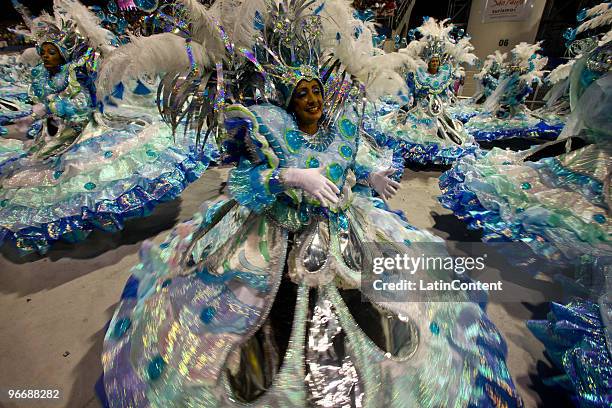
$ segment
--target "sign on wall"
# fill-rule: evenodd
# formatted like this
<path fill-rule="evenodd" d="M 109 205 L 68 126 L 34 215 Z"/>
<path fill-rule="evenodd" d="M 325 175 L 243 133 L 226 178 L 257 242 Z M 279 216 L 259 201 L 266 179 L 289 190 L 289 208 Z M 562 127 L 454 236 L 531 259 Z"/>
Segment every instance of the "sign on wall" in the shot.
<path fill-rule="evenodd" d="M 483 23 L 503 21 L 522 21 L 528 18 L 530 12 L 533 7 L 534 0 L 486 0 L 485 9 L 483 15 Z"/>

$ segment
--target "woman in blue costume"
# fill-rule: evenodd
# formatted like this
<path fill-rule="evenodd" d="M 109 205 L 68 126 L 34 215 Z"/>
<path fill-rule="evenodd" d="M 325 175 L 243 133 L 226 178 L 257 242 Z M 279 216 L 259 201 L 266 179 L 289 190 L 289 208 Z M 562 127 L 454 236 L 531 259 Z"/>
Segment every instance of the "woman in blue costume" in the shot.
<path fill-rule="evenodd" d="M 550 143 L 562 147 L 564 142 L 570 148 L 582 140 L 582 147 L 554 157 L 540 158 L 553 148 L 547 145 L 518 153 L 497 149 L 464 158 L 441 177 L 440 185 L 444 194 L 439 200 L 472 227 L 484 229 L 484 241 L 524 241 L 537 255 L 562 264 L 576 264 L 584 254 L 595 257 L 612 255 L 609 184 L 612 147 L 610 141 L 610 83 L 609 62 L 605 59 L 609 54 L 609 42 L 585 53 L 573 66 L 570 77 L 570 102 L 573 110 L 560 141 Z"/>
<path fill-rule="evenodd" d="M 482 107 L 479 115 L 473 117 L 466 122 L 465 129 L 479 142 L 490 142 L 498 140 L 516 138 L 527 138 L 543 140 L 555 140 L 563 129 L 564 121 L 557 115 L 541 112 L 537 114 L 529 110 L 525 105 L 526 98 L 534 92 L 534 85 L 538 84 L 543 76 L 543 69 L 547 63 L 548 59 L 539 55 L 540 43 L 535 44 L 519 43 L 511 52 L 510 61 L 504 64 L 497 88 L 487 99 Z"/>
<path fill-rule="evenodd" d="M 470 51 L 474 48 L 470 45 L 468 35 L 457 39 L 451 36 L 454 25 L 447 24 L 447 20 L 439 22 L 432 18 L 426 18 L 423 24 L 417 30 L 423 37 L 417 41 L 412 41 L 402 52 L 407 52 L 422 60 L 425 68 L 420 67 L 407 73 L 406 80 L 413 97 L 413 103 L 400 110 L 384 116 L 379 119 L 384 132 L 389 133 L 400 143 L 405 157 L 407 161 L 424 165 L 431 164 L 449 165 L 463 155 L 477 148 L 472 139 L 464 130 L 462 124 L 451 116 L 448 109 L 454 99 L 453 86 L 462 73 L 461 63 L 473 64 L 476 58 Z"/>
<path fill-rule="evenodd" d="M 206 169 L 210 156 L 208 151 L 190 151 L 188 145 L 176 145 L 170 128 L 135 120 L 127 122 L 118 117 L 95 113 L 95 69 L 98 63 L 96 50 L 107 50 L 101 39 L 112 37 L 110 33 L 90 25 L 95 19 L 84 6 L 72 0 L 55 3 L 55 18 L 45 15 L 35 19 L 31 28 L 36 38 L 43 63 L 33 69 L 30 96 L 34 103 L 29 116 L 18 121 L 18 128 L 27 128 L 33 139 L 26 142 L 3 140 L 0 158 L 0 243 L 11 242 L 20 250 L 46 252 L 52 243 L 59 240 L 73 241 L 83 239 L 93 229 L 115 231 L 121 228 L 126 217 L 146 216 L 158 203 L 176 198 L 188 183 L 196 179 Z"/>
<path fill-rule="evenodd" d="M 353 13 L 345 1 L 283 2 L 283 8 L 250 1 L 234 11 L 245 27 L 255 26 L 258 40 L 249 47 L 234 30 L 229 38 L 269 81 L 261 90 L 268 89 L 277 104 L 231 105 L 224 109 L 224 126 L 232 152 L 239 152 L 239 164 L 229 174 L 229 195 L 205 203 L 193 219 L 178 226 L 160 246 L 146 243 L 106 334 L 103 351 L 104 383 L 108 405 L 115 407 L 229 406 L 271 406 L 276 407 L 327 406 L 365 407 L 446 406 L 468 407 L 521 406 L 504 362 L 504 341 L 478 305 L 470 302 L 464 294 L 447 295 L 447 301 L 429 302 L 415 295 L 414 302 L 393 303 L 383 294 L 380 299 L 360 303 L 359 288 L 369 241 L 387 242 L 402 253 L 418 242 L 440 242 L 438 238 L 409 226 L 397 216 L 376 207 L 376 200 L 351 193 L 355 183 L 370 183 L 380 194 L 391 186 L 387 177 L 373 178 L 370 171 L 358 171 L 355 163 L 361 135 L 359 118 L 351 105 L 334 104 L 335 96 L 315 56 L 318 34 L 328 57 L 354 39 L 351 35 L 327 43 L 347 27 L 339 27 L 334 21 L 346 22 L 350 33 L 356 21 L 330 18 Z M 199 22 L 194 32 L 215 31 L 204 21 L 224 22 L 221 16 L 210 15 L 210 10 L 193 6 Z M 373 313 L 367 318 L 354 317 L 353 313 Z M 190 45 L 192 51 L 199 47 L 194 39 Z M 332 62 L 333 70 L 345 68 Z"/>

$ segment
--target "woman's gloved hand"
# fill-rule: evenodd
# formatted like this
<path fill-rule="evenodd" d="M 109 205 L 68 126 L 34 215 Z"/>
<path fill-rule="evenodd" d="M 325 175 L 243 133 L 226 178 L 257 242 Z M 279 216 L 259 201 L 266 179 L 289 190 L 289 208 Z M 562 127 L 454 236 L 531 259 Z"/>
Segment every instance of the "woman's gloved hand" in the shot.
<path fill-rule="evenodd" d="M 372 172 L 369 177 L 368 181 L 371 187 L 385 200 L 392 198 L 396 194 L 399 187 L 399 183 L 389 178 L 389 176 L 395 173 L 395 169 L 389 169 L 376 172 Z"/>
<path fill-rule="evenodd" d="M 281 170 L 281 180 L 285 186 L 299 188 L 306 192 L 325 205 L 327 201 L 336 204 L 339 200 L 337 195 L 341 192 L 337 186 L 331 181 L 324 176 L 325 168 L 319 168 L 301 169 L 299 168 L 289 168 Z"/>

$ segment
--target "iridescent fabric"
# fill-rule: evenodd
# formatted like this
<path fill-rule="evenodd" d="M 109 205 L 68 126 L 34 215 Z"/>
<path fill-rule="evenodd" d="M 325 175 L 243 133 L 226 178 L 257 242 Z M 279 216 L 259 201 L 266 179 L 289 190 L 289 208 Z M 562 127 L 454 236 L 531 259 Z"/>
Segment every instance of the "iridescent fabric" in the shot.
<path fill-rule="evenodd" d="M 612 406 L 612 356 L 610 350 L 609 339 L 606 334 L 606 327 L 602 319 L 602 313 L 612 317 L 611 303 L 601 305 L 589 301 L 581 300 L 565 305 L 553 303 L 547 320 L 537 321 L 528 321 L 528 326 L 535 336 L 545 345 L 547 354 L 557 366 L 564 371 L 565 375 L 549 379 L 548 383 L 565 387 L 576 393 L 578 403 L 580 407 L 601 408 Z"/>
<path fill-rule="evenodd" d="M 608 186 L 612 165 L 610 136 L 612 75 L 608 73 L 602 76 L 582 72 L 586 64 L 578 62 L 575 66 L 578 72 L 572 74 L 579 78 L 589 75 L 590 81 L 579 81 L 581 90 L 574 89 L 575 93 L 583 96 L 569 119 L 562 138 L 578 137 L 591 144 L 569 153 L 532 162 L 525 160 L 541 148 L 517 153 L 495 149 L 486 154 L 482 153 L 466 157 L 455 164 L 453 168 L 441 176 L 440 185 L 443 191 L 440 202 L 473 227 L 484 229 L 484 241 L 522 241 L 528 244 L 537 254 L 562 263 L 575 263 L 582 255 L 605 256 L 612 254 L 612 225 L 609 214 L 612 193 Z"/>
<path fill-rule="evenodd" d="M 610 237 L 612 225 L 607 213 L 608 192 L 604 191 L 603 178 L 611 163 L 612 145 L 594 145 L 554 158 L 548 158 L 535 162 L 522 161 L 530 152 L 516 153 L 495 148 L 489 152 L 464 157 L 439 179 L 443 194 L 440 198 L 441 203 L 474 228 L 484 230 L 484 241 L 522 241 L 529 245 L 536 253 L 549 259 L 561 262 L 574 262 L 582 255 L 606 256 L 612 254 L 612 243 Z"/>
<path fill-rule="evenodd" d="M 23 252 L 37 251 L 44 254 L 52 243 L 61 240 L 72 242 L 84 239 L 93 228 L 111 232 L 121 229 L 126 218 L 147 216 L 158 203 L 176 198 L 188 184 L 198 178 L 217 154 L 211 146 L 196 152 L 190 139 L 178 137 L 178 144 L 169 128 L 157 122 L 148 123 L 145 104 L 138 111 L 129 106 L 123 110 L 117 109 L 103 117 L 109 126 L 93 119 L 91 95 L 84 81 L 75 76 L 77 72 L 66 65 L 57 75 L 50 77 L 42 66 L 34 68 L 31 95 L 34 102 L 44 102 L 50 115 L 34 124 L 34 140 L 26 143 L 8 139 L 0 141 L 0 244 L 10 242 Z"/>
<path fill-rule="evenodd" d="M 481 141 L 489 142 L 506 139 L 519 138 L 545 140 L 555 140 L 561 133 L 565 124 L 563 117 L 555 114 L 544 114 L 536 115 L 524 106 L 523 109 L 514 114 L 500 117 L 496 117 L 494 113 L 488 112 L 482 112 L 472 116 L 465 122 L 465 130 L 473 136 L 476 141 L 483 142 Z"/>
<path fill-rule="evenodd" d="M 263 106 L 246 109 L 229 108 L 226 120 L 231 123 L 231 134 L 242 136 L 247 151 L 239 167 L 230 172 L 229 186 L 232 196 L 205 203 L 192 219 L 177 226 L 160 246 L 146 242 L 141 251 L 141 263 L 134 268 L 105 338 L 102 357 L 106 397 L 111 407 L 232 406 L 285 407 L 318 406 L 375 407 L 455 407 L 522 406 L 504 362 L 506 349 L 503 339 L 479 306 L 468 301 L 466 295 L 449 296 L 446 302 L 428 302 L 423 298 L 403 303 L 370 300 L 373 307 L 385 311 L 387 322 L 402 320 L 403 334 L 389 335 L 393 350 L 381 349 L 359 325 L 343 294 L 352 289 L 358 293 L 367 241 L 398 242 L 398 250 L 410 252 L 410 243 L 442 241 L 428 233 L 414 229 L 398 216 L 378 207 L 379 200 L 351 192 L 356 180 L 355 167 L 360 136 L 353 113 L 347 110 L 335 127 L 320 134 L 316 143 L 300 132 L 290 116 L 278 108 Z M 339 204 L 325 209 L 301 191 L 278 186 L 275 171 L 285 166 L 306 168 L 316 160 L 342 192 Z M 271 338 L 279 334 L 271 329 L 282 323 L 290 330 L 286 353 L 271 345 Z M 274 310 L 292 316 L 280 319 Z M 289 296 L 292 288 L 296 288 L 293 300 Z M 272 306 L 283 299 L 280 309 Z"/>

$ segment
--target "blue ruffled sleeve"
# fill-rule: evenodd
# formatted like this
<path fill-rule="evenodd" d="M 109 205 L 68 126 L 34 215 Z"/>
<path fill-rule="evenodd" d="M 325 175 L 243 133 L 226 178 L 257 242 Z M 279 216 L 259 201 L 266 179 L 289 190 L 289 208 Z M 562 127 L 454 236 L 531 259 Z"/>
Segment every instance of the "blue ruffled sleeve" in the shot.
<path fill-rule="evenodd" d="M 280 180 L 280 168 L 270 168 L 268 164 L 253 164 L 249 160 L 245 159 L 240 162 L 239 166 L 231 171 L 228 183 L 229 189 L 233 197 L 241 204 L 258 213 L 260 213 L 274 203 L 278 194 L 284 191 L 283 185 Z"/>
<path fill-rule="evenodd" d="M 234 106 L 228 109 L 225 123 L 225 127 L 229 137 L 223 145 L 232 147 L 225 153 L 234 159 L 240 154 L 238 166 L 230 171 L 228 186 L 231 195 L 242 205 L 258 213 L 262 212 L 276 201 L 277 195 L 283 192 L 287 192 L 280 180 L 280 174 L 279 159 L 270 147 L 266 138 L 260 135 L 256 117 L 244 107 Z"/>

